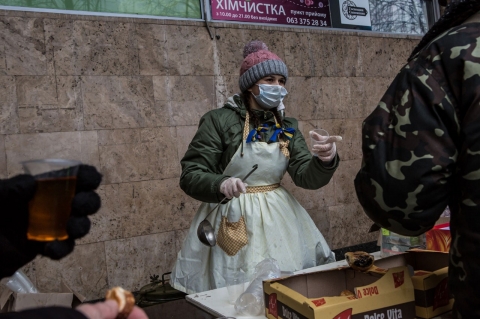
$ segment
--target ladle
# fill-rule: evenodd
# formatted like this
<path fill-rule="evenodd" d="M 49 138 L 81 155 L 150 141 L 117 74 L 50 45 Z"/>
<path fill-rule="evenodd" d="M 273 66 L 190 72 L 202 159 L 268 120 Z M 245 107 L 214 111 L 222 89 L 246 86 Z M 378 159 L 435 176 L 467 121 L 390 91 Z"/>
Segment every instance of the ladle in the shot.
<path fill-rule="evenodd" d="M 216 245 L 216 241 L 215 232 L 211 224 L 207 219 L 210 214 L 221 204 L 228 198 L 225 197 L 208 213 L 204 219 L 199 225 L 197 229 L 197 236 L 202 243 L 208 246 L 212 247 Z M 258 164 L 255 164 L 252 168 L 252 169 L 242 180 L 243 183 L 258 167 Z"/>

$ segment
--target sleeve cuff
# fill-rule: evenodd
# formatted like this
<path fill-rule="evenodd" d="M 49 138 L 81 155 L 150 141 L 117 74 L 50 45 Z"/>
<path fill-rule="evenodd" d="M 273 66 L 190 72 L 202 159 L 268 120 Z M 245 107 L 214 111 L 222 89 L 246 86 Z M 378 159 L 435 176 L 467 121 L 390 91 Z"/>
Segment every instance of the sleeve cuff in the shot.
<path fill-rule="evenodd" d="M 336 153 L 334 158 L 328 163 L 325 163 L 322 161 L 317 157 L 317 159 L 320 163 L 322 167 L 329 170 L 331 169 L 335 169 L 338 167 L 339 161 L 340 160 L 338 154 L 339 153 Z"/>
<path fill-rule="evenodd" d="M 218 202 L 222 201 L 225 197 L 225 195 L 224 194 L 220 192 L 220 187 L 223 181 L 227 180 L 226 179 L 230 178 L 230 176 L 222 175 L 219 179 L 215 180 L 215 181 L 212 186 L 212 192 L 216 192 L 216 195 Z M 227 200 L 223 202 L 226 203 L 230 200 Z"/>

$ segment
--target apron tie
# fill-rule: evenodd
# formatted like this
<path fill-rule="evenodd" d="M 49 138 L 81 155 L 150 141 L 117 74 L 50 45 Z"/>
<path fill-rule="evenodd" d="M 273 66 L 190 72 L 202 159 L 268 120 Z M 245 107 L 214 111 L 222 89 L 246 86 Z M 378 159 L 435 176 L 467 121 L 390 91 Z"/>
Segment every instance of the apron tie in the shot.
<path fill-rule="evenodd" d="M 247 186 L 246 189 L 246 193 L 255 193 L 268 192 L 278 188 L 281 185 L 278 183 L 276 184 L 267 185 L 257 186 Z"/>

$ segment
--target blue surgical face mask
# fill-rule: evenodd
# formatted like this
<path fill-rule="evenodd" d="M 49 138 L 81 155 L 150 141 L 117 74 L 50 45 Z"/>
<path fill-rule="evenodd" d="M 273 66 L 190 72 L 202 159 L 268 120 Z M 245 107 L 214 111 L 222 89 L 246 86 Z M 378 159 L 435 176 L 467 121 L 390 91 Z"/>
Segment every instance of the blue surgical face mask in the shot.
<path fill-rule="evenodd" d="M 288 93 L 286 89 L 282 86 L 278 85 L 257 84 L 260 91 L 258 95 L 252 94 L 257 102 L 262 108 L 267 109 L 271 109 L 279 106 L 284 98 Z"/>

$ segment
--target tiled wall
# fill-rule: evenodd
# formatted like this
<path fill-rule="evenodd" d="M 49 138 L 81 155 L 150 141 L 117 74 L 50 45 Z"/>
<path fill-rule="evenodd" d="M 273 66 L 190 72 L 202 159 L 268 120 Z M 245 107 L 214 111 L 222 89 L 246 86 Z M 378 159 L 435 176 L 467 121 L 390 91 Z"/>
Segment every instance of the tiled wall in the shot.
<path fill-rule="evenodd" d="M 331 134 L 341 135 L 345 139 L 337 145 L 342 161 L 331 183 L 318 191 L 297 189 L 287 175 L 283 183 L 307 209 L 333 249 L 375 240 L 377 234 L 368 234 L 369 220 L 364 216 L 355 196 L 353 179 L 360 166 L 360 133 L 362 119 L 370 113 L 419 38 L 361 32 L 250 26 L 220 23 L 212 24 L 213 41 L 202 22 L 114 18 L 8 11 L 0 11 L 0 178 L 9 177 L 22 171 L 19 162 L 26 159 L 55 157 L 76 159 L 97 166 L 105 176 L 99 191 L 103 201 L 101 211 L 92 217 L 93 225 L 90 235 L 79 241 L 74 253 L 58 262 L 39 257 L 24 269 L 41 291 L 56 291 L 62 280 L 89 299 L 101 298 L 108 286 L 119 285 L 135 291 L 148 282 L 148 275 L 169 272 L 199 203 L 185 195 L 178 186 L 180 162 L 202 114 L 221 105 L 229 95 L 237 91 L 238 71 L 244 42 L 261 38 L 289 67 L 287 114 L 298 118 L 304 135 L 315 126 L 325 127 Z"/>

